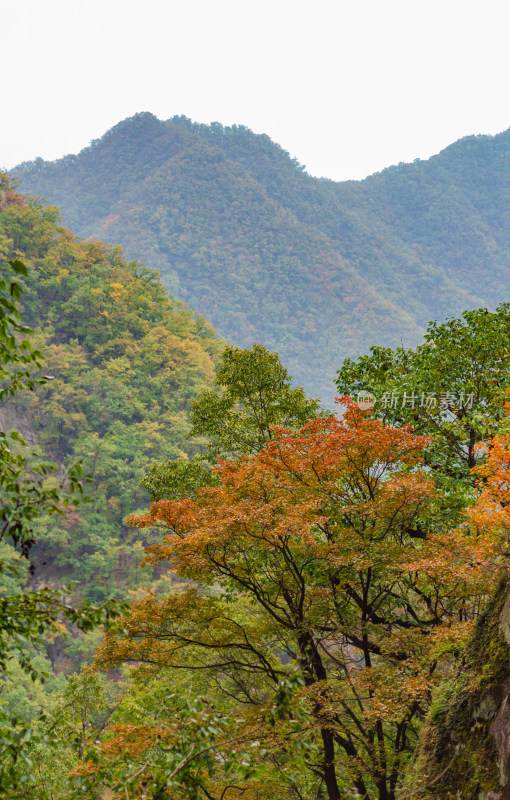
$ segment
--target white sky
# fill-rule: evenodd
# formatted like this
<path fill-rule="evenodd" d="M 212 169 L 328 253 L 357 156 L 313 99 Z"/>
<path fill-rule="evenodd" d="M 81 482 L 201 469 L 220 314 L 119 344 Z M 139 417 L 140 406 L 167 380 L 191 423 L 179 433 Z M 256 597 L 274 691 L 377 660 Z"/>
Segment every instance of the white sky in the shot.
<path fill-rule="evenodd" d="M 5 169 L 38 156 L 51 160 L 78 151 L 122 119 L 140 111 L 151 111 L 163 120 L 182 113 L 196 121 L 246 125 L 256 132 L 269 134 L 315 175 L 337 179 L 360 178 L 396 162 L 428 157 L 465 134 L 498 132 L 510 127 L 510 2 L 502 0 L 255 0 L 0 0 L 2 82 L 0 163 Z"/>

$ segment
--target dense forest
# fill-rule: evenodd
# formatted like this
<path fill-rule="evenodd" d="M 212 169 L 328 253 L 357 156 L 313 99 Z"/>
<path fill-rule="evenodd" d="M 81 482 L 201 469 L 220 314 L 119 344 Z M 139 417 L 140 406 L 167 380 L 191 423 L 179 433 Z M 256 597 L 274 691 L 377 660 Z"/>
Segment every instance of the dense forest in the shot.
<path fill-rule="evenodd" d="M 109 248 L 100 243 L 82 243 L 60 224 L 59 211 L 36 202 L 26 202 L 13 191 L 4 175 L 1 182 L 0 237 L 1 259 L 21 258 L 29 269 L 22 309 L 24 323 L 35 329 L 34 343 L 43 354 L 45 369 L 53 378 L 34 392 L 23 392 L 4 402 L 1 412 L 2 428 L 16 427 L 63 475 L 71 464 L 81 460 L 82 470 L 94 478 L 84 488 L 91 501 L 77 509 L 70 507 L 63 516 L 40 519 L 34 556 L 34 581 L 65 580 L 76 584 L 81 595 L 97 601 L 113 595 L 123 596 L 133 583 L 144 544 L 122 524 L 127 515 L 145 504 L 148 494 L 139 482 L 152 463 L 180 457 L 190 458 L 201 449 L 199 439 L 188 439 L 187 411 L 200 390 L 213 384 L 214 364 L 225 345 L 205 320 L 168 296 L 156 273 L 124 259 L 119 248 Z M 76 659 L 80 653 L 61 654 L 57 657 Z"/>
<path fill-rule="evenodd" d="M 122 244 L 128 256 L 159 270 L 165 287 L 205 315 L 221 334 L 243 348 L 256 341 L 278 351 L 299 385 L 331 402 L 333 373 L 344 357 L 365 353 L 370 344 L 415 346 L 429 320 L 458 314 L 464 309 L 484 305 L 492 309 L 507 296 L 510 238 L 508 225 L 510 133 L 464 138 L 429 160 L 395 166 L 361 181 L 336 182 L 314 178 L 265 135 L 256 135 L 242 126 L 200 125 L 180 116 L 164 122 L 145 112 L 120 123 L 80 153 L 49 163 L 39 159 L 15 168 L 23 191 L 44 197 L 62 209 L 65 223 L 81 236 Z"/>
<path fill-rule="evenodd" d="M 369 272 L 336 257 L 359 300 L 359 317 L 343 315 L 353 348 L 324 350 L 336 370 L 337 413 L 332 415 L 295 383 L 277 354 L 247 332 L 241 293 L 258 304 L 253 286 L 228 273 L 240 311 L 237 344 L 225 343 L 205 318 L 168 294 L 157 272 L 125 258 L 120 247 L 77 237 L 63 226 L 59 209 L 18 193 L 7 175 L 0 178 L 0 796 L 14 800 L 420 800 L 424 798 L 502 800 L 510 790 L 507 750 L 510 671 L 510 598 L 508 581 L 510 425 L 510 304 L 497 301 L 505 285 L 482 286 L 493 309 L 475 308 L 457 273 L 447 281 L 440 267 L 428 272 L 429 289 L 410 279 L 409 310 L 387 298 L 403 282 L 404 261 L 385 274 L 387 297 Z M 391 170 L 360 184 L 337 185 L 310 178 L 269 140 L 240 129 L 195 126 L 183 119 L 161 124 L 150 115 L 139 115 L 115 129 L 78 158 L 36 167 L 41 175 L 75 165 L 78 185 L 90 192 L 87 214 L 97 214 L 93 172 L 79 159 L 102 156 L 111 192 L 126 200 L 110 149 L 141 184 L 144 171 L 131 146 L 147 166 L 147 200 L 156 187 L 147 133 L 180 143 L 181 182 L 161 180 L 162 192 L 183 193 L 189 227 L 168 237 L 190 256 L 172 275 L 179 297 L 188 275 L 190 296 L 200 299 L 197 274 L 191 269 L 200 225 L 216 227 L 220 209 L 211 175 L 207 209 L 192 202 L 204 192 L 191 144 L 223 175 L 232 204 L 221 207 L 225 238 L 248 230 L 255 209 L 266 221 L 266 263 L 289 282 L 310 279 L 284 249 L 317 241 L 319 227 L 304 225 L 288 211 L 302 185 L 310 188 L 308 211 L 322 191 L 344 197 L 354 220 L 364 185 L 395 184 L 395 201 L 377 223 L 404 231 L 413 204 L 399 196 L 400 176 L 433 168 L 434 161 Z M 288 324 L 304 319 L 290 288 L 280 292 L 292 313 L 280 316 L 287 356 L 308 375 L 310 354 L 294 346 Z M 208 244 L 201 253 L 212 283 L 236 253 L 218 233 L 215 262 Z M 436 291 L 443 302 L 459 303 L 459 316 L 427 323 L 424 315 Z M 383 319 L 367 324 L 369 295 L 396 322 L 394 333 L 375 338 Z M 296 182 L 284 213 L 273 198 L 284 186 L 275 179 L 275 162 Z M 334 207 L 324 200 L 322 241 L 332 248 Z M 391 344 L 404 319 L 419 339 L 412 347 Z M 457 147 L 483 150 L 496 140 L 463 141 L 437 158 L 450 158 Z M 245 178 L 256 163 L 266 178 L 264 193 L 252 175 L 250 196 Z M 494 274 L 504 274 L 503 255 L 493 246 Z M 331 305 L 346 301 L 326 280 Z M 493 241 L 504 239 L 495 215 L 490 228 Z M 438 188 L 444 165 L 429 186 L 447 203 Z M 256 258 L 243 274 L 257 281 Z M 148 242 L 160 269 L 163 251 Z M 232 195 L 241 162 L 246 176 Z M 436 257 L 450 245 L 438 235 Z M 171 203 L 158 223 L 164 232 Z M 315 362 L 315 377 L 326 362 Z"/>

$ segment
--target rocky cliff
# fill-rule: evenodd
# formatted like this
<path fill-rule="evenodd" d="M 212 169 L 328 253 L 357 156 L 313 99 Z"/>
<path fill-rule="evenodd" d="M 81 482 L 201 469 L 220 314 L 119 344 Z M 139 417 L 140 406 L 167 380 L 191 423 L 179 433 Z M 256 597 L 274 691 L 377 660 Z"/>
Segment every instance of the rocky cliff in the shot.
<path fill-rule="evenodd" d="M 400 793 L 400 800 L 506 800 L 510 797 L 510 577 L 501 582 L 487 608 L 478 621 L 459 668 L 437 691 L 423 731 L 416 760 Z"/>

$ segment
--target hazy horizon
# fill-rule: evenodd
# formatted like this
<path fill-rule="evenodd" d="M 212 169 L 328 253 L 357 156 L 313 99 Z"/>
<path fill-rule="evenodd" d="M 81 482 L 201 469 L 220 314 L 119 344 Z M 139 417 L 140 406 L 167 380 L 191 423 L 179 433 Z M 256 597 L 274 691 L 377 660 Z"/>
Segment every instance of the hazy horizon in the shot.
<path fill-rule="evenodd" d="M 390 164 L 385 165 L 380 168 L 358 178 L 347 178 L 339 179 L 331 178 L 340 182 L 343 180 L 363 180 L 371 175 L 375 174 L 402 163 L 411 163 L 415 160 L 427 160 L 447 148 L 461 139 L 467 138 L 478 135 L 491 137 L 492 138 L 504 132 L 507 128 L 495 133 L 483 134 L 467 134 L 451 142 L 446 143 L 440 150 L 435 151 L 426 156 L 408 160 L 400 160 Z M 75 152 L 68 152 L 51 159 L 42 159 L 46 161 L 57 161 L 69 155 L 78 155 L 81 151 L 85 149 L 95 140 L 101 139 L 104 135 L 118 124 L 125 121 L 136 115 L 131 115 L 121 120 L 91 139 L 88 143 Z M 21 164 L 34 161 L 41 156 L 35 156 L 34 158 L 26 159 L 22 162 L 6 167 L 7 171 L 14 171 L 16 167 L 21 166 Z M 272 137 L 270 137 L 275 144 L 279 145 L 284 151 L 288 152 L 290 157 L 297 159 L 301 165 L 302 162 L 293 153 L 288 150 L 284 143 L 275 141 Z M 190 122 L 200 124 L 210 124 L 219 122 L 219 120 L 215 120 L 205 123 L 201 120 L 193 120 Z M 308 173 L 314 177 L 329 179 L 327 175 L 322 176 L 313 174 L 305 165 L 303 165 Z M 154 115 L 159 121 L 164 122 L 168 121 L 173 118 L 165 120 Z M 250 126 L 244 126 L 242 122 L 232 124 L 248 128 Z M 154 112 L 145 112 L 149 114 Z M 260 134 L 264 135 L 265 131 Z M 135 112 L 138 113 L 145 113 L 143 112 Z"/>
<path fill-rule="evenodd" d="M 464 136 L 482 134 L 493 135 L 510 127 L 510 103 L 506 86 L 510 57 L 506 41 L 510 8 L 499 0 L 487 0 L 481 15 L 478 3 L 394 0 L 382 4 L 372 0 L 352 4 L 344 0 L 320 0 L 312 7 L 299 0 L 240 4 L 231 0 L 219 0 L 214 6 L 204 0 L 190 0 L 186 4 L 148 0 L 142 5 L 125 0 L 68 4 L 67 0 L 5 0 L 2 23 L 4 61 L 11 66 L 11 77 L 3 86 L 7 119 L 3 126 L 0 165 L 8 169 L 39 156 L 49 161 L 79 151 L 120 121 L 144 109 L 164 120 L 182 114 L 201 123 L 244 124 L 256 133 L 266 133 L 306 167 L 309 174 L 338 180 L 359 179 L 397 163 L 428 158 Z"/>

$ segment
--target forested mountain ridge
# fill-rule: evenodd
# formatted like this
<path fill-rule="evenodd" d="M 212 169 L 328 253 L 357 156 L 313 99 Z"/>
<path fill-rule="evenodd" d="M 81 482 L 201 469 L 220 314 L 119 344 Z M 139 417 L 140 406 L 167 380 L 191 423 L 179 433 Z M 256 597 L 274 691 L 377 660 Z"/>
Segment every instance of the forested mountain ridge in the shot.
<path fill-rule="evenodd" d="M 369 343 L 416 345 L 428 319 L 457 314 L 466 307 L 495 304 L 506 299 L 509 279 L 510 133 L 462 139 L 428 161 L 396 166 L 361 181 L 336 182 L 310 177 L 297 162 L 265 135 L 256 135 L 244 127 L 196 124 L 181 116 L 164 122 L 145 112 L 118 124 L 80 153 L 51 163 L 38 159 L 14 169 L 24 192 L 43 196 L 62 209 L 65 223 L 82 236 L 122 243 L 128 255 L 159 269 L 164 283 L 175 295 L 203 313 L 222 334 L 243 347 L 258 341 L 278 351 L 296 379 L 314 394 L 332 395 L 332 378 L 343 358 L 365 351 Z"/>
<path fill-rule="evenodd" d="M 29 269 L 23 300 L 23 320 L 37 331 L 34 340 L 45 356 L 44 369 L 53 378 L 35 391 L 19 393 L 13 401 L 2 406 L 1 429 L 17 428 L 61 471 L 81 458 L 85 473 L 93 476 L 88 492 L 93 502 L 39 522 L 38 543 L 34 556 L 35 581 L 74 581 L 81 595 L 99 599 L 114 594 L 124 596 L 136 571 L 144 545 L 122 523 L 127 515 L 147 501 L 147 493 L 138 482 L 154 461 L 190 456 L 198 450 L 198 443 L 185 439 L 190 426 L 186 416 L 193 398 L 213 383 L 215 362 L 225 345 L 206 321 L 168 295 L 155 272 L 124 259 L 121 249 L 94 242 L 80 242 L 60 224 L 59 209 L 25 200 L 10 188 L 8 180 L 0 174 L 0 261 L 21 257 Z"/>
<path fill-rule="evenodd" d="M 500 720 L 498 680 L 507 680 L 508 652 L 498 632 L 500 603 L 476 628 L 492 635 L 473 648 L 467 640 L 477 617 L 507 569 L 510 433 L 501 420 L 510 366 L 510 302 L 493 314 L 482 308 L 428 329 L 424 344 L 413 351 L 375 347 L 371 355 L 342 364 L 337 393 L 353 396 L 367 386 L 382 394 L 432 395 L 438 402 L 389 409 L 376 402 L 373 416 L 344 397 L 344 418 L 318 414 L 319 406 L 294 387 L 276 355 L 259 345 L 247 350 L 225 346 L 206 321 L 167 295 L 156 272 L 124 259 L 119 247 L 79 240 L 59 224 L 59 210 L 17 195 L 0 175 L 0 306 L 13 312 L 0 337 L 1 396 L 11 369 L 28 362 L 52 376 L 36 387 L 29 371 L 2 411 L 3 454 L 2 491 L 14 504 L 0 503 L 5 525 L 0 540 L 0 636 L 20 654 L 11 664 L 0 657 L 0 793 L 8 799 L 146 798 L 265 800 L 336 800 L 352 794 L 370 800 L 395 800 L 439 784 L 454 762 L 436 758 L 446 737 L 455 750 L 455 798 L 460 780 L 482 798 L 500 797 L 493 742 L 484 752 L 482 788 L 476 738 L 462 760 L 454 743 L 470 735 L 482 704 L 494 700 L 480 733 L 486 741 L 491 717 Z M 49 619 L 51 639 L 18 639 L 19 619 L 37 620 L 33 606 L 24 612 L 24 590 L 26 586 L 44 592 L 70 579 L 78 582 L 77 598 L 128 600 L 122 618 L 103 617 L 107 634 L 91 668 L 69 676 L 90 654 L 101 633 L 65 640 L 57 609 Z M 66 485 L 65 469 L 80 456 L 91 478 L 89 504 L 44 506 L 26 494 L 27 457 L 18 483 L 11 468 L 16 446 L 27 449 L 11 422 L 58 465 L 42 488 L 51 492 L 52 480 L 75 495 L 81 482 Z M 8 564 L 21 557 L 18 529 L 29 546 L 36 575 L 7 571 Z M 35 501 L 37 526 L 14 528 L 20 494 L 22 508 Z M 469 706 L 469 715 L 445 716 L 452 707 Z M 145 566 L 134 566 L 147 544 Z M 189 461 L 199 447 L 205 460 Z"/>

